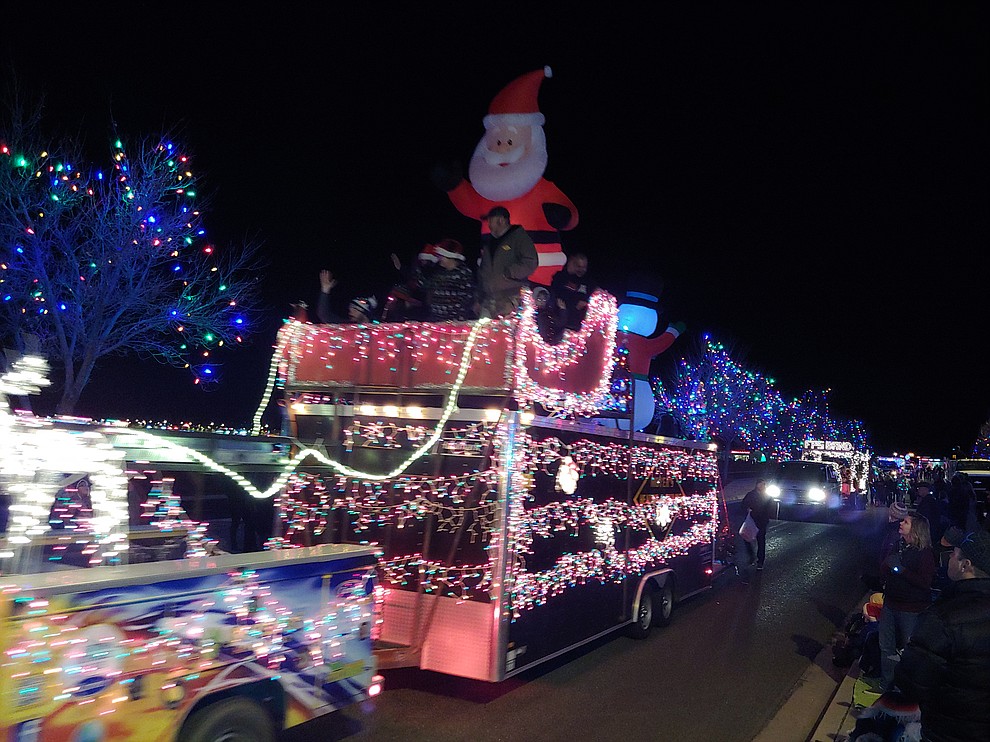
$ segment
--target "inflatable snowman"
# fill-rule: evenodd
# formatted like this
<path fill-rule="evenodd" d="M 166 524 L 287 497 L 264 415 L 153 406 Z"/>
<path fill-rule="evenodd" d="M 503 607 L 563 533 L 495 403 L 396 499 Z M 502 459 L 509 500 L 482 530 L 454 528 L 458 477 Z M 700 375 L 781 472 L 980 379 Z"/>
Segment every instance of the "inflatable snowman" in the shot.
<path fill-rule="evenodd" d="M 626 291 L 624 303 L 618 307 L 618 330 L 616 339 L 617 347 L 628 349 L 628 368 L 632 378 L 633 394 L 633 430 L 643 430 L 653 419 L 655 412 L 655 399 L 649 381 L 650 366 L 653 358 L 667 350 L 685 330 L 683 323 L 675 323 L 666 327 L 662 333 L 656 334 L 659 327 L 659 291 Z M 614 422 L 618 428 L 628 430 L 627 420 L 618 419 Z"/>

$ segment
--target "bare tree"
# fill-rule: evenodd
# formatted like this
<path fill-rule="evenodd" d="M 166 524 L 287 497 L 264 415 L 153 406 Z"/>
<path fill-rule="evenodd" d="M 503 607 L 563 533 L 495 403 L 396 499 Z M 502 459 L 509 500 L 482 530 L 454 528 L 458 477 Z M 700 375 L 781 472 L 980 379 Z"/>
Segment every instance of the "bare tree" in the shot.
<path fill-rule="evenodd" d="M 166 137 L 150 137 L 125 145 L 117 138 L 102 169 L 84 164 L 83 147 L 72 140 L 47 149 L 35 141 L 41 112 L 26 116 L 15 106 L 8 132 L 0 131 L 0 330 L 7 341 L 23 347 L 28 338 L 61 376 L 57 413 L 71 414 L 98 361 L 112 354 L 134 354 L 193 371 L 197 382 L 211 382 L 215 372 L 208 359 L 220 348 L 238 345 L 247 339 L 259 290 L 257 278 L 262 267 L 257 244 L 222 250 L 206 239 L 198 180 L 185 153 Z"/>

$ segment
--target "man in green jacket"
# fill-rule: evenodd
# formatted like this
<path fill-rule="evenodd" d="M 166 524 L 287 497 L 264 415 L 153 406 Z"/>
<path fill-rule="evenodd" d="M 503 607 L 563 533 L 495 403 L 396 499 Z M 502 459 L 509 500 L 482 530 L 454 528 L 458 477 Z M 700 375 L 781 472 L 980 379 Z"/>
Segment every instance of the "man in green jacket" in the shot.
<path fill-rule="evenodd" d="M 503 206 L 495 206 L 485 217 L 488 223 L 488 232 L 483 236 L 478 275 L 478 315 L 484 317 L 498 317 L 515 312 L 519 304 L 519 293 L 521 288 L 528 285 L 528 277 L 535 271 L 539 264 L 538 254 L 531 238 L 521 226 L 511 224 L 509 211 Z"/>

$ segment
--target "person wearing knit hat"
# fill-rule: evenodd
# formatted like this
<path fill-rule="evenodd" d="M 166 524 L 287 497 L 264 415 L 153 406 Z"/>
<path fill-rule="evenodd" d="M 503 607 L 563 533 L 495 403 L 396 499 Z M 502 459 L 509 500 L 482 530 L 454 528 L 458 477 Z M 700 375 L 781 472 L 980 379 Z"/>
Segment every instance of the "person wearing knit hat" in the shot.
<path fill-rule="evenodd" d="M 941 540 L 952 547 L 948 570 L 951 583 L 928 610 L 921 614 L 895 671 L 895 686 L 908 698 L 917 701 L 920 705 L 923 740 L 990 740 L 990 535 L 983 528 L 965 532 L 961 528 L 949 527 Z"/>
<path fill-rule="evenodd" d="M 908 514 L 908 508 L 904 503 L 895 501 L 888 507 L 888 521 L 892 522 L 895 521 L 902 521 Z"/>
<path fill-rule="evenodd" d="M 377 299 L 373 296 L 356 297 L 349 302 L 348 309 L 348 318 L 350 322 L 367 324 L 373 321 L 378 304 Z"/>
<path fill-rule="evenodd" d="M 887 507 L 887 519 L 884 525 L 878 551 L 877 561 L 869 566 L 860 578 L 870 591 L 882 591 L 883 584 L 880 574 L 885 561 L 890 554 L 896 552 L 900 544 L 900 534 L 899 530 L 900 522 L 908 515 L 908 509 L 903 503 L 895 501 Z"/>
<path fill-rule="evenodd" d="M 531 235 L 538 255 L 538 266 L 529 278 L 533 283 L 549 286 L 553 276 L 567 261 L 561 246 L 560 232 L 575 228 L 578 223 L 578 212 L 572 201 L 553 183 L 542 178 L 548 161 L 544 128 L 545 118 L 538 108 L 538 94 L 543 80 L 552 77 L 552 70 L 547 66 L 524 74 L 512 81 L 492 100 L 487 114 L 483 119 L 485 131 L 475 150 L 468 168 L 469 181 L 454 166 L 435 166 L 431 175 L 435 185 L 447 194 L 455 208 L 465 216 L 480 221 L 483 235 L 488 233 L 490 225 L 487 218 L 493 207 L 504 206 L 511 212 L 514 222 Z"/>
<path fill-rule="evenodd" d="M 340 323 L 349 322 L 366 324 L 375 321 L 378 302 L 374 296 L 358 297 L 351 300 L 348 305 L 348 314 L 346 319 L 341 317 L 330 308 L 330 294 L 333 288 L 337 285 L 337 281 L 329 270 L 320 270 L 320 285 L 321 289 L 317 306 L 317 315 L 321 323 Z"/>

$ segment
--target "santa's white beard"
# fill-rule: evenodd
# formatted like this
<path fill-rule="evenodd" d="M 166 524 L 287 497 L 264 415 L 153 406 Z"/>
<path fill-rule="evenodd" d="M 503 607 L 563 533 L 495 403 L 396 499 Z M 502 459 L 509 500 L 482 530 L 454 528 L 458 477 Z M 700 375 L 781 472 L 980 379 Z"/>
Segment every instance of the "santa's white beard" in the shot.
<path fill-rule="evenodd" d="M 521 157 L 513 161 L 513 155 L 500 155 L 486 149 L 484 137 L 476 148 L 469 165 L 469 178 L 472 185 L 479 195 L 490 201 L 508 201 L 521 197 L 535 186 L 544 174 L 548 160 L 545 148 L 533 149 L 527 148 Z"/>

